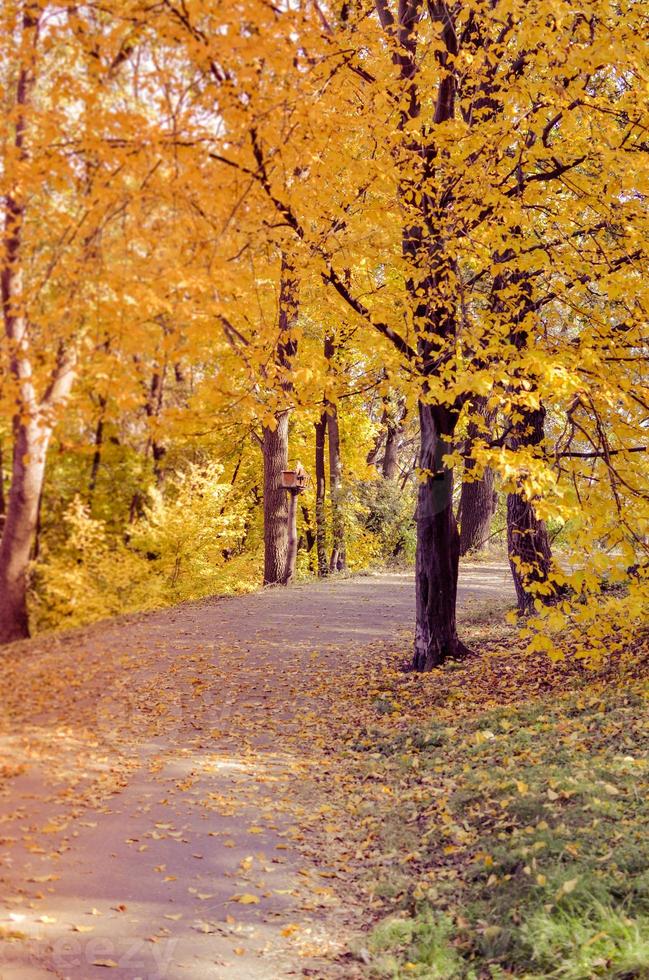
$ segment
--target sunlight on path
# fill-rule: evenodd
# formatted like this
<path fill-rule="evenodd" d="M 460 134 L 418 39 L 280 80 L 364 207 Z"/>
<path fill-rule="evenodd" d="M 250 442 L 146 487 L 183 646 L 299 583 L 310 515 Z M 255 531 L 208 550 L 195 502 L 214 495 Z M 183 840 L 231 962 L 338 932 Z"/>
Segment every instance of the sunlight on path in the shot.
<path fill-rule="evenodd" d="M 410 574 L 385 573 L 182 606 L 16 647 L 8 666 L 0 734 L 2 758 L 0 812 L 2 906 L 0 968 L 1 980 L 114 977 L 159 980 L 214 977 L 268 980 L 304 976 L 353 978 L 357 966 L 335 962 L 362 919 L 338 873 L 329 866 L 326 853 L 311 853 L 306 828 L 325 797 L 309 764 L 311 745 L 301 745 L 300 717 L 323 710 L 310 686 L 313 663 L 321 670 L 355 671 L 370 643 L 373 657 L 380 642 L 409 653 L 415 592 Z M 470 605 L 511 598 L 512 590 L 505 565 L 474 565 L 462 571 L 461 602 Z"/>

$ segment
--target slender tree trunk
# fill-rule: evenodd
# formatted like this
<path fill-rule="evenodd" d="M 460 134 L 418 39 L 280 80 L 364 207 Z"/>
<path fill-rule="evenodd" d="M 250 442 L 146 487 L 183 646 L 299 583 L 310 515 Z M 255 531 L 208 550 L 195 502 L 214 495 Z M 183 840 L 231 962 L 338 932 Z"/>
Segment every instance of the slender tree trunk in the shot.
<path fill-rule="evenodd" d="M 288 525 L 287 550 L 284 576 L 282 584 L 288 585 L 294 580 L 298 545 L 297 520 L 297 502 L 298 492 L 291 491 L 287 494 L 288 498 L 288 508 L 287 521 Z"/>
<path fill-rule="evenodd" d="M 0 444 L 0 532 L 1 534 L 3 520 L 6 513 L 6 503 L 4 487 L 4 467 L 3 448 Z"/>
<path fill-rule="evenodd" d="M 453 509 L 453 474 L 442 462 L 442 457 L 449 452 L 457 417 L 456 413 L 445 407 L 420 402 L 419 407 L 421 442 L 420 467 L 428 473 L 419 485 L 417 511 L 416 602 L 416 629 L 413 667 L 418 670 L 429 670 L 448 659 L 464 655 L 468 651 L 458 639 L 456 627 L 456 607 L 460 541 Z"/>
<path fill-rule="evenodd" d="M 332 520 L 332 549 L 329 562 L 329 572 L 343 571 L 346 566 L 346 556 L 344 530 L 344 520 L 342 508 L 342 463 L 340 449 L 340 436 L 337 406 L 325 400 L 329 458 L 329 484 Z M 333 338 L 327 335 L 324 341 L 324 355 L 331 366 L 335 353 L 335 346 Z"/>
<path fill-rule="evenodd" d="M 9 355 L 8 373 L 15 386 L 17 409 L 13 419 L 13 447 L 12 474 L 6 516 L 0 546 L 0 644 L 28 636 L 27 593 L 28 566 L 37 524 L 39 503 L 43 487 L 46 453 L 53 429 L 56 410 L 67 398 L 74 375 L 74 355 L 60 346 L 46 392 L 39 401 L 34 388 L 30 344 L 30 326 L 25 310 L 21 248 L 25 206 L 18 176 L 13 187 L 9 173 L 11 192 L 6 194 L 2 263 L 0 275 L 3 320 Z M 15 158 L 22 164 L 27 160 L 25 145 L 28 103 L 33 84 L 39 21 L 37 4 L 25 5 L 22 21 L 21 62 L 16 83 L 14 137 Z"/>
<path fill-rule="evenodd" d="M 155 430 L 155 426 L 162 410 L 163 405 L 166 374 L 166 361 L 160 370 L 156 368 L 153 374 L 145 408 L 148 419 L 153 422 L 154 428 L 149 440 L 149 445 L 152 455 L 154 476 L 158 487 L 164 482 L 165 473 L 163 463 L 166 453 L 166 448 L 160 441 Z"/>
<path fill-rule="evenodd" d="M 288 447 L 290 407 L 276 412 L 276 429 L 264 428 L 262 444 L 264 476 L 264 584 L 281 584 L 286 582 L 289 547 L 288 504 L 286 491 L 282 486 L 282 471 L 288 469 Z M 288 402 L 293 387 L 290 374 L 294 357 L 297 352 L 297 342 L 292 332 L 298 316 L 298 283 L 294 266 L 289 258 L 283 252 L 281 262 L 278 318 L 279 334 L 275 360 L 279 375 L 279 384 Z"/>
<path fill-rule="evenodd" d="M 390 480 L 396 479 L 398 472 L 398 456 L 400 429 L 395 420 L 388 418 L 386 422 L 386 438 L 385 451 L 382 469 L 382 474 L 385 479 Z"/>
<path fill-rule="evenodd" d="M 316 535 L 317 557 L 317 570 L 320 577 L 326 576 L 328 572 L 328 566 L 326 550 L 326 485 L 325 462 L 325 440 L 327 424 L 327 414 L 325 411 L 315 425 L 315 468 L 316 490 Z"/>
<path fill-rule="evenodd" d="M 487 467 L 480 479 L 470 479 L 476 463 L 468 457 L 464 468 L 465 475 L 461 490 L 459 513 L 460 519 L 460 555 L 463 556 L 470 552 L 481 550 L 489 536 L 493 517 L 497 503 L 497 496 L 494 489 L 494 472 Z M 495 420 L 495 413 L 487 411 L 485 397 L 474 399 L 474 410 L 480 413 L 484 421 L 483 426 L 473 419 L 469 422 L 467 437 L 467 446 L 469 450 L 476 439 L 490 433 Z"/>
<path fill-rule="evenodd" d="M 509 493 L 507 499 L 507 533 L 509 560 L 516 591 L 519 613 L 524 614 L 532 610 L 535 597 L 545 602 L 556 595 L 554 587 L 548 592 L 536 593 L 534 586 L 548 582 L 550 576 L 552 561 L 551 549 L 545 523 L 537 518 L 532 503 L 521 493 Z M 538 446 L 544 438 L 545 409 L 541 406 L 538 410 L 523 411 L 523 418 L 516 426 L 510 441 L 511 448 L 516 449 L 522 446 Z"/>
<path fill-rule="evenodd" d="M 307 552 L 311 554 L 313 548 L 316 543 L 316 536 L 313 530 L 313 526 L 311 520 L 311 516 L 307 505 L 303 503 L 301 507 L 304 524 L 304 541 Z"/>
<path fill-rule="evenodd" d="M 289 542 L 288 503 L 286 490 L 282 486 L 282 471 L 288 469 L 288 448 L 289 412 L 285 411 L 277 415 L 277 426 L 273 431 L 268 427 L 263 429 L 264 509 L 264 584 L 279 584 L 285 582 Z"/>
<path fill-rule="evenodd" d="M 346 565 L 346 558 L 343 509 L 342 504 L 342 464 L 340 450 L 340 437 L 337 407 L 329 404 L 327 412 L 327 422 L 329 457 L 330 493 L 332 520 L 332 548 L 329 565 L 329 570 L 333 572 L 345 570 Z"/>
<path fill-rule="evenodd" d="M 94 440 L 95 448 L 93 455 L 90 478 L 88 488 L 88 496 L 90 501 L 92 501 L 96 486 L 101 460 L 103 445 L 104 428 L 105 422 L 104 416 L 107 400 L 103 395 L 99 398 L 100 412 L 96 427 Z"/>
<path fill-rule="evenodd" d="M 386 405 L 383 418 L 386 428 L 386 439 L 384 457 L 382 467 L 382 476 L 388 480 L 396 480 L 399 473 L 399 452 L 406 414 L 405 400 L 401 398 L 395 403 L 393 399 L 391 405 L 386 397 Z"/>

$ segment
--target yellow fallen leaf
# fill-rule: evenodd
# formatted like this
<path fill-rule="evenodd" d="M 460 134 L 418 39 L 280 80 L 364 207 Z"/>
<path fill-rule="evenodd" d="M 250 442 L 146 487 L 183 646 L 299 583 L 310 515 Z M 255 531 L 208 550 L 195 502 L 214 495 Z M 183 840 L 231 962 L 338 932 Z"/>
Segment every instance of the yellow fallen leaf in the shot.
<path fill-rule="evenodd" d="M 233 896 L 230 900 L 231 901 L 246 905 L 254 904 L 258 904 L 260 901 L 259 897 L 255 895 L 247 893 L 242 894 Z"/>
<path fill-rule="evenodd" d="M 83 933 L 87 933 L 93 931 L 95 927 L 90 925 L 76 925 L 76 924 L 72 926 L 72 931 Z"/>
<path fill-rule="evenodd" d="M 93 966 L 109 968 L 118 968 L 118 963 L 112 960 L 108 959 L 106 960 L 95 960 L 92 964 Z"/>

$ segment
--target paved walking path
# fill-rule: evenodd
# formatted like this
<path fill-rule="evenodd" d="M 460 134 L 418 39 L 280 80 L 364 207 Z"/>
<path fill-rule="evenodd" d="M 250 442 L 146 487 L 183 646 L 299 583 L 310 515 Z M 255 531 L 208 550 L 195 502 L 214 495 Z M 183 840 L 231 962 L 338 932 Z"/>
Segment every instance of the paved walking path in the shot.
<path fill-rule="evenodd" d="M 359 918 L 359 910 L 343 906 L 325 853 L 313 854 L 304 845 L 301 817 L 312 805 L 307 747 L 300 751 L 299 712 L 320 710 L 309 679 L 314 661 L 332 671 L 354 671 L 371 645 L 384 641 L 409 651 L 414 612 L 414 587 L 411 575 L 387 573 L 265 591 L 243 597 L 194 603 L 15 646 L 9 656 L 0 715 L 0 933 L 0 980 L 89 979 L 106 976 L 134 980 L 281 980 L 293 977 L 351 977 L 353 968 L 334 963 Z M 465 567 L 461 575 L 460 604 L 495 602 L 512 593 L 507 567 L 498 563 Z"/>

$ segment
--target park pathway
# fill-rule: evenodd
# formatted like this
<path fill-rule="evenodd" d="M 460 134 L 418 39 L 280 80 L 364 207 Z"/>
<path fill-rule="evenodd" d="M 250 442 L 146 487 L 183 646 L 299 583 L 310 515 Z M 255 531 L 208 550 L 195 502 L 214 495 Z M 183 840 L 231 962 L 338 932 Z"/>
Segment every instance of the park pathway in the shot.
<path fill-rule="evenodd" d="M 409 655 L 414 609 L 414 584 L 408 574 L 388 573 L 322 582 L 228 599 L 214 599 L 96 625 L 88 629 L 16 645 L 7 656 L 0 720 L 0 980 L 91 979 L 108 976 L 128 980 L 281 980 L 293 977 L 354 977 L 357 967 L 338 958 L 361 920 L 324 851 L 311 848 L 303 826 L 322 802 L 322 787 L 315 787 L 300 719 L 327 709 L 313 690 L 313 670 L 351 672 L 384 647 Z M 460 603 L 465 607 L 500 603 L 513 594 L 505 565 L 467 565 L 461 575 Z"/>

